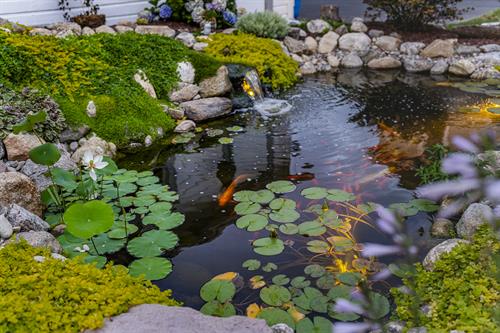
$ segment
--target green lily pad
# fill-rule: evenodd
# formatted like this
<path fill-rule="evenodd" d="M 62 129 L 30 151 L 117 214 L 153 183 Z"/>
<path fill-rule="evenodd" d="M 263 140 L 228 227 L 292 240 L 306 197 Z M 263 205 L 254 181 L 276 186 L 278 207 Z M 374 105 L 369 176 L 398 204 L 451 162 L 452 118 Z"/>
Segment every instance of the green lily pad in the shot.
<path fill-rule="evenodd" d="M 296 330 L 297 333 L 330 333 L 334 330 L 331 322 L 325 318 L 316 316 L 312 321 L 308 318 L 303 319 L 297 323 Z"/>
<path fill-rule="evenodd" d="M 238 215 L 242 215 L 255 214 L 259 212 L 261 208 L 260 204 L 254 202 L 244 201 L 245 202 L 241 202 L 235 206 L 235 211 Z"/>
<path fill-rule="evenodd" d="M 267 190 L 259 190 L 261 191 L 256 191 L 251 193 L 250 196 L 250 200 L 253 202 L 261 204 L 266 204 L 270 202 L 274 199 L 274 195 L 271 191 Z"/>
<path fill-rule="evenodd" d="M 246 202 L 251 201 L 251 196 L 253 193 L 253 191 L 243 190 L 244 191 L 240 191 L 233 194 L 233 198 L 235 201 L 242 202 Z"/>
<path fill-rule="evenodd" d="M 338 202 L 345 202 L 354 200 L 357 197 L 353 194 L 342 190 L 335 189 L 331 189 L 327 191 L 329 193 L 327 197 L 328 200 Z"/>
<path fill-rule="evenodd" d="M 277 181 L 267 184 L 266 187 L 268 189 L 275 193 L 280 194 L 288 193 L 292 192 L 296 189 L 296 185 L 289 181 L 280 180 L 282 181 Z"/>
<path fill-rule="evenodd" d="M 357 314 L 353 313 L 337 313 L 333 311 L 329 310 L 331 311 L 328 311 L 328 315 L 332 318 L 341 321 L 354 321 L 359 319 L 361 317 Z"/>
<path fill-rule="evenodd" d="M 274 270 L 277 270 L 278 268 L 279 267 L 275 264 L 271 262 L 268 263 L 262 267 L 262 270 L 265 272 L 270 272 Z"/>
<path fill-rule="evenodd" d="M 149 176 L 141 178 L 135 183 L 140 186 L 144 186 L 154 184 L 159 182 L 160 181 L 158 177 L 154 176 Z"/>
<path fill-rule="evenodd" d="M 272 326 L 276 324 L 283 323 L 293 329 L 295 328 L 295 323 L 291 315 L 285 311 L 274 307 L 266 307 L 258 314 L 257 318 L 265 320 L 268 326 Z"/>
<path fill-rule="evenodd" d="M 434 202 L 430 200 L 422 199 L 414 199 L 409 202 L 409 204 L 416 208 L 420 211 L 427 212 L 436 212 L 441 207 Z"/>
<path fill-rule="evenodd" d="M 317 240 L 312 240 L 314 241 L 309 241 L 307 244 L 307 248 L 310 252 L 322 254 L 328 252 L 330 249 L 330 245 L 327 243 L 323 241 Z"/>
<path fill-rule="evenodd" d="M 225 137 L 221 137 L 223 138 L 219 138 L 218 141 L 219 143 L 224 145 L 225 144 L 231 144 L 235 141 L 234 140 L 233 138 Z"/>
<path fill-rule="evenodd" d="M 337 285 L 330 289 L 327 295 L 331 300 L 335 300 L 340 298 L 345 299 L 349 299 L 352 292 L 352 287 L 351 287 L 344 285 Z"/>
<path fill-rule="evenodd" d="M 105 265 L 107 261 L 106 257 L 102 256 L 85 255 L 83 261 L 84 263 L 88 264 L 92 264 L 96 266 L 98 268 L 103 268 Z"/>
<path fill-rule="evenodd" d="M 218 317 L 230 317 L 236 315 L 236 310 L 232 304 L 230 303 L 221 303 L 217 301 L 211 301 L 207 303 L 203 305 L 203 306 L 200 310 L 203 314 Z"/>
<path fill-rule="evenodd" d="M 34 148 L 29 151 L 29 156 L 31 160 L 37 164 L 48 166 L 52 166 L 61 158 L 61 154 L 58 148 L 54 144 L 50 143 L 46 143 L 38 146 Z"/>
<path fill-rule="evenodd" d="M 270 256 L 280 254 L 284 249 L 284 243 L 280 239 L 268 237 L 264 238 L 258 239 L 253 242 L 254 250 L 257 253 L 266 256 Z"/>
<path fill-rule="evenodd" d="M 120 239 L 127 238 L 129 234 L 130 235 L 138 231 L 138 227 L 137 226 L 133 224 L 127 223 L 127 227 L 123 226 L 123 225 L 117 228 L 114 228 L 110 231 L 107 234 L 110 239 Z"/>
<path fill-rule="evenodd" d="M 250 214 L 240 217 L 236 222 L 236 226 L 241 229 L 245 229 L 251 232 L 262 230 L 268 223 L 268 219 L 264 216 L 257 214 Z"/>
<path fill-rule="evenodd" d="M 312 309 L 311 304 L 312 300 L 324 297 L 323 293 L 317 289 L 312 287 L 305 287 L 303 293 L 299 296 L 294 298 L 293 300 L 294 304 L 307 311 L 313 310 Z"/>
<path fill-rule="evenodd" d="M 291 295 L 289 291 L 284 287 L 276 285 L 272 285 L 261 289 L 260 294 L 260 298 L 267 304 L 273 306 L 281 306 L 285 303 L 291 300 Z"/>
<path fill-rule="evenodd" d="M 164 192 L 157 195 L 158 199 L 162 201 L 173 202 L 177 201 L 179 199 L 179 195 L 174 192 L 168 191 L 166 192 Z"/>
<path fill-rule="evenodd" d="M 229 132 L 235 132 L 233 133 L 242 132 L 244 129 L 240 126 L 230 126 L 232 127 L 228 127 L 225 129 Z"/>
<path fill-rule="evenodd" d="M 146 216 L 142 221 L 144 225 L 152 224 L 157 226 L 161 230 L 170 230 L 175 228 L 183 224 L 185 220 L 185 216 L 181 213 L 175 212 L 176 213 L 168 214 L 154 213 Z"/>
<path fill-rule="evenodd" d="M 220 136 L 224 134 L 224 131 L 220 129 L 206 129 L 207 136 L 210 137 L 215 137 Z"/>
<path fill-rule="evenodd" d="M 390 304 L 387 297 L 375 292 L 369 292 L 369 308 L 367 312 L 370 319 L 376 320 L 380 319 L 384 317 L 389 313 L 390 309 Z"/>
<path fill-rule="evenodd" d="M 250 259 L 243 262 L 242 266 L 243 268 L 247 268 L 249 271 L 253 271 L 259 269 L 261 265 L 261 262 L 258 260 L 254 259 Z"/>
<path fill-rule="evenodd" d="M 136 257 L 152 257 L 160 255 L 166 250 L 173 249 L 177 244 L 179 240 L 177 236 L 173 232 L 160 230 L 153 230 L 151 231 L 145 232 L 142 236 L 132 239 L 128 244 L 127 248 L 128 252 Z"/>
<path fill-rule="evenodd" d="M 303 276 L 297 276 L 291 280 L 291 286 L 297 288 L 301 289 L 310 286 L 311 281 L 305 280 L 307 279 Z"/>
<path fill-rule="evenodd" d="M 149 210 L 153 213 L 169 213 L 172 208 L 172 204 L 169 202 L 157 202 L 149 206 Z"/>
<path fill-rule="evenodd" d="M 278 210 L 285 209 L 295 210 L 296 206 L 296 202 L 292 200 L 288 199 L 281 198 L 277 198 L 270 202 L 269 207 L 274 210 Z"/>
<path fill-rule="evenodd" d="M 164 258 L 154 257 L 148 257 L 134 260 L 129 266 L 129 275 L 137 277 L 143 275 L 145 279 L 150 280 L 159 280 L 165 278 L 172 270 L 172 265 L 170 261 Z"/>
<path fill-rule="evenodd" d="M 99 255 L 115 253 L 124 247 L 126 240 L 124 239 L 110 239 L 106 233 L 104 233 L 92 238 L 97 249 L 98 253 L 96 253 L 92 243 L 88 244 L 90 248 L 90 253 Z"/>
<path fill-rule="evenodd" d="M 328 240 L 333 246 L 336 252 L 344 252 L 352 250 L 354 248 L 355 244 L 352 240 L 346 237 L 340 236 L 332 236 L 328 238 Z"/>
<path fill-rule="evenodd" d="M 300 214 L 295 210 L 287 209 L 280 209 L 282 210 L 274 211 L 268 215 L 273 221 L 281 223 L 292 223 L 299 219 L 300 218 Z"/>
<path fill-rule="evenodd" d="M 354 272 L 345 272 L 337 274 L 337 279 L 341 282 L 347 285 L 354 286 L 356 286 L 360 280 L 361 280 L 362 276 L 360 273 Z"/>
<path fill-rule="evenodd" d="M 287 235 L 293 235 L 298 233 L 299 231 L 299 227 L 296 225 L 291 223 L 287 223 L 279 226 L 279 230 L 283 233 Z"/>
<path fill-rule="evenodd" d="M 318 288 L 328 290 L 334 287 L 336 283 L 336 281 L 335 276 L 331 273 L 326 273 L 326 274 L 319 278 L 316 282 L 316 284 Z"/>
<path fill-rule="evenodd" d="M 313 265 L 309 265 L 304 268 L 304 273 L 314 278 L 318 278 L 324 275 L 326 272 L 325 268 L 323 266 L 316 264 L 311 264 Z"/>
<path fill-rule="evenodd" d="M 325 233 L 327 228 L 317 221 L 310 221 L 308 222 L 304 222 L 298 225 L 300 235 L 311 236 L 319 236 Z"/>
<path fill-rule="evenodd" d="M 393 211 L 398 214 L 398 215 L 407 217 L 416 215 L 419 211 L 419 209 L 409 203 L 395 203 L 397 204 L 393 204 L 389 205 L 389 209 Z"/>
<path fill-rule="evenodd" d="M 272 278 L 272 282 L 276 285 L 281 286 L 283 286 L 289 283 L 290 281 L 290 280 L 286 275 L 282 274 L 278 274 Z"/>
<path fill-rule="evenodd" d="M 111 206 L 102 201 L 95 200 L 87 202 L 84 204 L 77 203 L 70 206 L 64 214 L 64 220 L 67 226 L 67 231 L 78 238 L 87 239 L 107 231 L 112 227 L 114 220 L 114 214 Z"/>
<path fill-rule="evenodd" d="M 319 187 L 312 187 L 310 188 L 304 189 L 301 193 L 301 195 L 308 199 L 314 200 L 326 198 L 328 196 L 328 192 L 327 189 Z"/>
<path fill-rule="evenodd" d="M 325 296 L 322 296 L 318 297 L 312 298 L 310 302 L 311 310 L 320 313 L 327 313 L 330 299 Z"/>
<path fill-rule="evenodd" d="M 235 294 L 236 289 L 233 283 L 229 281 L 221 280 L 210 280 L 201 287 L 200 292 L 200 296 L 204 301 L 208 302 L 213 301 L 217 301 L 223 303 L 228 301 L 232 299 Z"/>

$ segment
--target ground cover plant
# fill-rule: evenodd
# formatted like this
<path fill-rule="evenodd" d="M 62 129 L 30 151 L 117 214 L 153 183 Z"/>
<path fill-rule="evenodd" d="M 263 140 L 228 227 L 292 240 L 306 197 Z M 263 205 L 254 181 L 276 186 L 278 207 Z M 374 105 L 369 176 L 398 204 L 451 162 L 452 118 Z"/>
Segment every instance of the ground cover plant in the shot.
<path fill-rule="evenodd" d="M 26 34 L 9 34 L 0 31 L 0 83 L 10 88 L 20 90 L 25 87 L 37 88 L 41 93 L 49 94 L 59 103 L 68 123 L 75 126 L 87 123 L 100 137 L 121 146 L 133 141 L 142 142 L 147 135 L 157 139 L 159 126 L 166 132 L 174 128 L 174 122 L 163 111 L 161 99 L 167 100 L 169 91 L 175 87 L 178 81 L 177 62 L 193 60 L 193 65 L 199 70 L 196 77 L 198 81 L 215 74 L 219 64 L 213 58 L 192 51 L 179 42 L 162 36 L 130 33 L 114 35 L 100 34 L 59 39 L 52 36 L 30 36 Z M 133 79 L 138 70 L 142 70 L 155 88 L 159 100 L 151 98 Z M 86 108 L 90 100 L 94 101 L 97 108 L 97 115 L 94 119 L 87 116 Z"/>
<path fill-rule="evenodd" d="M 470 19 L 452 23 L 451 22 L 448 26 L 449 28 L 462 27 L 475 26 L 480 25 L 484 23 L 492 23 L 499 22 L 500 20 L 500 9 L 496 9 L 479 16 Z"/>
<path fill-rule="evenodd" d="M 280 15 L 276 13 L 268 11 L 263 12 L 251 13 L 242 16 L 238 21 L 236 27 L 241 32 L 255 35 L 255 36 L 264 38 L 281 39 L 287 35 L 289 28 L 287 20 Z"/>

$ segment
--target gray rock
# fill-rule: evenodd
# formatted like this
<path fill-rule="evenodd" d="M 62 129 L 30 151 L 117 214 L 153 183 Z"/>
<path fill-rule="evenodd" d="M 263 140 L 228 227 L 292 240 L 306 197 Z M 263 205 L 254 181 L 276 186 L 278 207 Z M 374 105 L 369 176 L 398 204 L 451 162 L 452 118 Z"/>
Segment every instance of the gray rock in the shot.
<path fill-rule="evenodd" d="M 405 70 L 412 73 L 426 72 L 430 70 L 433 66 L 433 61 L 429 59 L 425 58 L 411 57 L 404 57 L 403 60 Z"/>
<path fill-rule="evenodd" d="M 339 67 L 340 63 L 340 60 L 334 55 L 329 55 L 327 58 L 328 63 L 331 67 L 335 68 Z"/>
<path fill-rule="evenodd" d="M 142 70 L 138 70 L 134 76 L 134 80 L 143 88 L 145 92 L 153 98 L 156 99 L 157 97 L 154 87 L 150 82 L 146 75 Z"/>
<path fill-rule="evenodd" d="M 69 31 L 74 35 L 80 35 L 82 31 L 82 30 L 81 26 L 76 23 L 72 22 L 60 22 L 51 25 L 47 28 L 54 30 L 58 33 L 64 33 Z"/>
<path fill-rule="evenodd" d="M 341 62 L 342 67 L 347 68 L 354 68 L 361 67 L 363 66 L 363 62 L 361 58 L 356 54 L 354 53 L 350 53 L 343 58 Z"/>
<path fill-rule="evenodd" d="M 449 239 L 441 243 L 431 249 L 423 260 L 423 264 L 424 268 L 428 270 L 432 270 L 437 260 L 445 253 L 451 252 L 453 248 L 460 244 L 468 243 L 469 242 L 461 239 Z"/>
<path fill-rule="evenodd" d="M 84 125 L 76 129 L 72 129 L 68 128 L 61 132 L 60 137 L 59 135 L 59 140 L 61 143 L 65 143 L 73 141 L 78 141 L 90 132 L 90 127 L 86 126 L 88 125 Z"/>
<path fill-rule="evenodd" d="M 228 70 L 226 66 L 221 66 L 214 77 L 208 78 L 199 83 L 200 89 L 199 93 L 202 98 L 222 96 L 226 95 L 232 91 L 232 86 L 231 82 L 229 78 L 229 74 Z"/>
<path fill-rule="evenodd" d="M 400 48 L 401 40 L 391 36 L 382 36 L 374 39 L 374 44 L 381 49 L 385 51 L 396 51 Z"/>
<path fill-rule="evenodd" d="M 460 76 L 469 76 L 475 71 L 476 67 L 472 61 L 465 59 L 461 59 L 451 63 L 448 70 L 451 73 Z"/>
<path fill-rule="evenodd" d="M 182 32 L 178 34 L 175 39 L 179 40 L 180 41 L 186 46 L 191 48 L 196 42 L 196 40 L 193 34 L 188 32 Z"/>
<path fill-rule="evenodd" d="M 358 17 L 354 17 L 356 18 L 353 18 L 351 26 L 351 31 L 356 32 L 366 32 L 368 31 L 368 27 L 365 25 L 363 19 Z"/>
<path fill-rule="evenodd" d="M 61 246 L 54 236 L 49 233 L 45 231 L 31 231 L 27 232 L 23 232 L 16 234 L 15 241 L 25 240 L 29 244 L 34 247 L 45 248 L 50 248 L 51 252 L 60 254 L 63 250 Z M 13 240 L 9 240 L 8 243 L 13 242 Z"/>
<path fill-rule="evenodd" d="M 42 145 L 40 141 L 36 136 L 29 134 L 17 134 L 10 133 L 3 141 L 7 154 L 7 158 L 12 161 L 23 161 L 29 159 L 29 151 L 37 146 Z"/>
<path fill-rule="evenodd" d="M 387 333 L 403 333 L 405 328 L 405 326 L 404 322 L 396 321 L 392 321 L 388 323 L 385 326 Z"/>
<path fill-rule="evenodd" d="M 91 118 L 92 118 L 96 117 L 97 113 L 97 109 L 95 103 L 91 100 L 90 100 L 87 105 L 86 112 L 87 116 Z"/>
<path fill-rule="evenodd" d="M 309 33 L 314 34 L 319 34 L 324 33 L 327 31 L 331 30 L 331 28 L 330 24 L 323 20 L 319 19 L 315 19 L 308 22 L 306 26 Z"/>
<path fill-rule="evenodd" d="M 51 257 L 54 259 L 62 261 L 65 261 L 67 258 L 62 255 L 58 253 L 51 253 Z"/>
<path fill-rule="evenodd" d="M 100 33 L 113 34 L 113 35 L 117 33 L 116 32 L 112 27 L 105 25 L 104 25 L 97 27 L 95 30 L 96 33 Z"/>
<path fill-rule="evenodd" d="M 330 31 L 327 33 L 320 39 L 318 48 L 318 52 L 322 54 L 327 54 L 333 51 L 337 46 L 339 37 L 340 37 L 338 34 L 332 31 Z"/>
<path fill-rule="evenodd" d="M 145 147 L 149 147 L 153 144 L 153 140 L 151 136 L 149 135 L 148 134 L 144 140 L 144 145 Z"/>
<path fill-rule="evenodd" d="M 194 131 L 196 127 L 196 123 L 194 121 L 190 120 L 185 120 L 175 127 L 174 132 L 177 133 L 184 133 L 192 131 Z"/>
<path fill-rule="evenodd" d="M 456 53 L 460 55 L 468 55 L 481 52 L 480 51 L 480 50 L 477 46 L 471 45 L 459 44 L 456 48 Z"/>
<path fill-rule="evenodd" d="M 294 39 L 288 36 L 283 41 L 289 52 L 297 54 L 301 54 L 305 52 L 307 48 L 304 42 L 300 40 Z"/>
<path fill-rule="evenodd" d="M 416 328 L 412 328 L 407 331 L 407 333 L 427 333 L 427 329 L 424 327 L 418 327 Z"/>
<path fill-rule="evenodd" d="M 487 224 L 491 221 L 493 216 L 493 212 L 491 208 L 485 204 L 477 203 L 473 203 L 467 208 L 458 222 L 456 226 L 458 236 L 463 238 L 470 239 L 473 237 L 477 229 L 483 225 Z"/>
<path fill-rule="evenodd" d="M 29 32 L 31 36 L 39 35 L 40 36 L 49 36 L 53 35 L 53 32 L 51 30 L 44 28 L 35 28 L 31 29 L 30 32 Z"/>
<path fill-rule="evenodd" d="M 163 109 L 163 111 L 173 118 L 174 119 L 179 120 L 184 118 L 185 114 L 184 115 L 184 110 L 181 109 L 183 108 L 172 108 L 166 105 L 162 105 Z"/>
<path fill-rule="evenodd" d="M 193 84 L 195 79 L 195 70 L 193 66 L 190 62 L 184 61 L 186 62 L 180 62 L 177 67 L 177 73 L 181 82 Z"/>
<path fill-rule="evenodd" d="M 35 256 L 34 255 L 33 260 L 39 263 L 42 263 L 47 259 L 43 256 Z"/>
<path fill-rule="evenodd" d="M 481 51 L 486 53 L 493 52 L 500 52 L 500 45 L 498 44 L 487 44 L 479 47 Z"/>
<path fill-rule="evenodd" d="M 430 71 L 432 75 L 439 75 L 443 74 L 447 72 L 449 66 L 447 61 L 444 59 L 440 59 L 434 64 Z"/>
<path fill-rule="evenodd" d="M 363 33 L 348 33 L 343 35 L 339 39 L 339 45 L 340 49 L 348 51 L 366 51 L 370 48 L 371 40 L 367 35 Z"/>
<path fill-rule="evenodd" d="M 301 33 L 299 32 L 303 29 L 296 27 L 290 27 L 287 35 L 291 37 L 292 38 L 296 39 L 300 39 L 301 37 Z"/>
<path fill-rule="evenodd" d="M 491 53 L 486 53 L 477 55 L 474 59 L 479 61 L 482 65 L 491 66 L 496 66 L 500 65 L 500 52 L 489 52 Z"/>
<path fill-rule="evenodd" d="M 77 36 L 78 35 L 71 30 L 64 30 L 56 33 L 55 37 L 58 38 L 64 39 L 65 38 L 73 36 Z"/>
<path fill-rule="evenodd" d="M 231 100 L 227 98 L 217 97 L 213 97 L 211 98 L 201 99 L 182 103 L 181 106 L 184 110 L 185 113 L 188 118 L 197 122 L 219 117 L 231 113 L 232 109 L 232 105 Z"/>
<path fill-rule="evenodd" d="M 308 52 L 311 53 L 316 53 L 318 49 L 318 43 L 315 38 L 311 37 L 312 36 L 307 36 L 304 41 L 306 47 Z M 293 55 L 295 55 L 294 53 Z"/>
<path fill-rule="evenodd" d="M 384 31 L 375 29 L 372 29 L 368 31 L 368 33 L 369 37 L 374 38 L 380 37 L 384 35 Z"/>
<path fill-rule="evenodd" d="M 196 85 L 187 83 L 180 83 L 177 90 L 172 91 L 169 95 L 170 101 L 177 103 L 189 101 L 193 99 L 200 91 L 200 87 Z"/>
<path fill-rule="evenodd" d="M 454 54 L 454 47 L 457 41 L 456 39 L 448 39 L 444 40 L 440 39 L 436 39 L 430 44 L 422 50 L 420 54 L 425 57 L 433 58 L 438 57 L 451 58 Z"/>
<path fill-rule="evenodd" d="M 57 224 L 51 231 L 51 233 L 55 236 L 53 237 L 57 237 L 61 235 L 65 232 L 66 226 L 65 224 Z"/>
<path fill-rule="evenodd" d="M 308 75 L 313 74 L 317 72 L 317 70 L 314 64 L 313 63 L 308 61 L 309 62 L 305 62 L 300 68 L 301 74 L 304 75 Z"/>
<path fill-rule="evenodd" d="M 70 151 L 73 152 L 77 150 L 79 146 L 78 143 L 79 142 L 74 141 L 70 143 L 69 146 Z"/>
<path fill-rule="evenodd" d="M 13 233 L 13 227 L 3 213 L 0 216 L 0 239 L 7 239 L 11 237 Z"/>
<path fill-rule="evenodd" d="M 400 45 L 400 52 L 405 54 L 408 55 L 415 55 L 419 54 L 421 50 L 425 47 L 425 44 L 420 42 L 405 42 Z"/>
<path fill-rule="evenodd" d="M 5 172 L 0 174 L 0 205 L 4 206 L 8 206 L 12 204 L 16 204 L 26 209 L 39 216 L 42 216 L 43 210 L 43 205 L 41 201 L 40 194 L 35 184 L 28 177 L 21 173 L 17 172 Z"/>
<path fill-rule="evenodd" d="M 95 33 L 95 32 L 92 28 L 88 27 L 84 27 L 82 30 L 82 35 L 94 35 Z"/>
<path fill-rule="evenodd" d="M 275 333 L 294 333 L 294 330 L 290 327 L 287 325 L 283 323 L 279 323 L 272 326 L 271 327 L 272 332 Z"/>
<path fill-rule="evenodd" d="M 130 26 L 124 25 L 116 25 L 114 28 L 117 33 L 124 33 L 132 31 L 134 31 L 134 28 Z"/>
<path fill-rule="evenodd" d="M 0 160 L 4 159 L 5 157 L 6 159 L 6 150 L 4 145 L 2 141 L 0 139 Z"/>
<path fill-rule="evenodd" d="M 1 159 L 0 162 L 0 173 L 5 172 L 6 172 L 8 167 L 6 165 Z"/>
<path fill-rule="evenodd" d="M 88 139 L 82 138 L 79 143 L 80 147 L 75 151 L 71 157 L 74 162 L 80 163 L 82 158 L 86 151 L 90 151 L 94 157 L 95 156 L 98 155 L 112 157 L 116 154 L 116 146 L 112 143 L 106 141 L 96 136 L 93 136 Z"/>
<path fill-rule="evenodd" d="M 135 32 L 141 34 L 154 34 L 172 38 L 176 35 L 176 31 L 167 26 L 163 25 L 139 25 L 135 28 Z"/>
<path fill-rule="evenodd" d="M 198 42 L 194 44 L 193 47 L 194 50 L 199 52 L 203 51 L 207 46 L 208 48 L 208 43 L 202 42 Z"/>
<path fill-rule="evenodd" d="M 38 216 L 34 214 L 22 207 L 16 204 L 12 204 L 5 207 L 1 207 L 0 209 L 2 213 L 9 222 L 14 229 L 25 232 L 30 231 L 49 231 L 50 225 Z"/>
<path fill-rule="evenodd" d="M 434 220 L 434 221 L 431 228 L 431 235 L 436 238 L 448 238 L 452 237 L 455 233 L 454 226 L 453 222 L 447 219 L 443 218 L 438 218 Z"/>
<path fill-rule="evenodd" d="M 372 69 L 391 69 L 400 68 L 402 64 L 401 63 L 398 59 L 397 59 L 393 57 L 387 56 L 382 58 L 374 59 L 368 62 L 367 66 Z"/>
<path fill-rule="evenodd" d="M 341 36 L 349 32 L 349 31 L 346 25 L 342 24 L 342 25 L 335 29 L 335 32 Z"/>
<path fill-rule="evenodd" d="M 210 333 L 272 333 L 272 329 L 268 327 L 265 321 L 240 316 L 236 316 L 225 318 L 219 318 L 204 315 L 190 308 L 184 307 L 170 307 L 154 304 L 145 304 L 131 308 L 128 312 L 106 320 L 103 327 L 91 332 L 96 333 L 135 333 L 139 332 L 158 333 L 172 332 L 185 333 L 195 333 L 199 332 Z"/>

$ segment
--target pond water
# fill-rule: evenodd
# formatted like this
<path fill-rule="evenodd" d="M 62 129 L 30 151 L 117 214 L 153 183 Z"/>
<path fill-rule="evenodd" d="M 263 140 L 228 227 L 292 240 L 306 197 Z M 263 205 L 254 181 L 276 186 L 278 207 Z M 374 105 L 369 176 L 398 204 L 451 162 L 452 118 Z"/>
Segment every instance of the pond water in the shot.
<path fill-rule="evenodd" d="M 414 173 L 425 148 L 437 143 L 448 143 L 453 134 L 465 134 L 482 129 L 491 128 L 500 133 L 500 117 L 484 111 L 465 113 L 461 108 L 491 101 L 493 97 L 483 94 L 465 92 L 434 80 L 427 76 L 403 75 L 397 72 L 372 73 L 368 72 L 344 71 L 337 74 L 311 76 L 280 97 L 291 103 L 293 107 L 288 113 L 265 119 L 253 111 L 242 111 L 231 117 L 204 124 L 203 127 L 222 129 L 235 125 L 243 127 L 243 132 L 231 134 L 233 144 L 220 144 L 217 138 L 203 137 L 199 140 L 167 149 L 160 148 L 135 158 L 135 168 L 151 168 L 163 182 L 179 193 L 180 201 L 175 205 L 176 209 L 186 215 L 186 223 L 175 231 L 180 236 L 180 245 L 174 252 L 167 255 L 173 262 L 174 270 L 168 277 L 155 283 L 162 288 L 174 290 L 175 298 L 194 308 L 199 308 L 205 303 L 198 297 L 200 287 L 215 275 L 230 271 L 239 272 L 246 281 L 257 273 L 242 268 L 242 262 L 253 258 L 277 264 L 278 270 L 269 274 L 260 272 L 265 278 L 280 273 L 290 276 L 303 275 L 303 267 L 311 262 L 311 254 L 307 255 L 303 236 L 283 237 L 295 240 L 295 244 L 276 257 L 264 257 L 253 252 L 251 241 L 269 235 L 269 231 L 248 232 L 234 226 L 238 217 L 234 211 L 235 201 L 222 205 L 217 199 L 237 177 L 239 181 L 235 190 L 260 190 L 274 180 L 292 180 L 297 186 L 297 190 L 283 196 L 297 201 L 300 210 L 309 204 L 299 193 L 303 188 L 317 186 L 348 191 L 356 195 L 355 203 L 374 202 L 385 205 L 410 201 L 418 181 Z M 430 217 L 424 212 L 407 219 L 408 228 L 419 243 L 423 255 L 429 246 Z M 389 243 L 389 238 L 369 225 L 359 222 L 350 232 L 357 242 Z M 237 295 L 234 304 L 247 304 L 258 299 L 258 291 L 249 289 Z M 306 215 L 300 221 L 308 220 Z"/>

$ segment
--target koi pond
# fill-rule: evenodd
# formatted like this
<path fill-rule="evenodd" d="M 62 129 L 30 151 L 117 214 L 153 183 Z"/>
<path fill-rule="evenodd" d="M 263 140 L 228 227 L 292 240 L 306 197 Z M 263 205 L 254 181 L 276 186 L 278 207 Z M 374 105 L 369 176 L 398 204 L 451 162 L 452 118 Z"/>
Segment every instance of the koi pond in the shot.
<path fill-rule="evenodd" d="M 423 256 L 432 244 L 430 234 L 431 214 L 438 206 L 423 200 L 416 200 L 413 191 L 420 182 L 414 171 L 424 163 L 425 150 L 435 144 L 448 145 L 452 136 L 491 128 L 500 134 L 499 93 L 497 83 L 479 85 L 458 81 L 450 82 L 417 75 L 403 75 L 397 72 L 362 72 L 343 71 L 336 74 L 309 76 L 298 86 L 278 97 L 292 104 L 290 112 L 267 118 L 253 110 L 242 110 L 233 116 L 201 125 L 203 130 L 193 136 L 180 136 L 182 144 L 156 149 L 138 156 L 126 157 L 137 169 L 150 170 L 180 196 L 174 208 L 186 216 L 185 223 L 175 230 L 180 240 L 179 246 L 165 255 L 173 262 L 173 272 L 166 278 L 155 283 L 163 289 L 173 289 L 175 297 L 187 306 L 217 314 L 249 313 L 265 303 L 279 307 L 293 299 L 288 314 L 301 316 L 295 309 L 336 320 L 356 320 L 344 314 L 333 313 L 328 305 L 336 297 L 345 297 L 349 285 L 361 275 L 373 275 L 392 261 L 390 257 L 379 262 L 359 256 L 360 243 L 369 242 L 388 244 L 391 240 L 373 225 L 373 203 L 399 209 L 407 218 L 406 223 Z M 229 303 L 205 302 L 200 296 L 200 288 L 214 277 L 224 273 L 219 279 L 233 279 L 237 292 Z M 388 280 L 373 285 L 383 295 L 393 281 Z M 261 288 L 272 285 L 265 293 Z"/>

